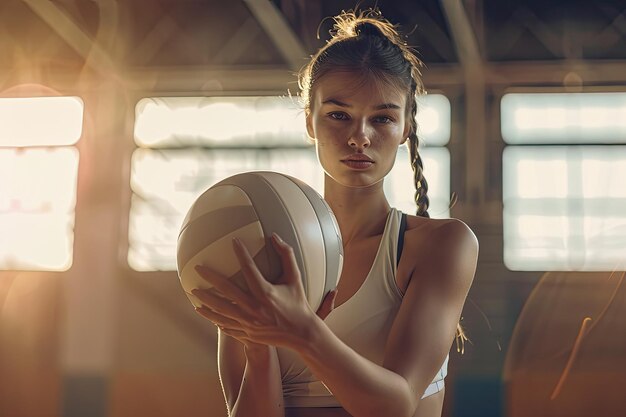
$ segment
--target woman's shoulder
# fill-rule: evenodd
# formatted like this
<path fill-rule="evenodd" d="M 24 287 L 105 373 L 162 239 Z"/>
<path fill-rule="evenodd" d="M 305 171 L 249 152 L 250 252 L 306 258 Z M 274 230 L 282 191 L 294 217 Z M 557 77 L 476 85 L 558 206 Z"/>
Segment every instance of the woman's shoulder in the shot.
<path fill-rule="evenodd" d="M 478 250 L 478 241 L 476 236 L 470 227 L 460 219 L 453 218 L 438 219 L 409 215 L 407 217 L 407 230 L 405 234 L 405 248 L 412 256 L 416 262 L 420 262 L 427 260 L 430 265 L 437 261 L 447 262 L 465 252 L 469 251 L 473 252 Z"/>
<path fill-rule="evenodd" d="M 407 215 L 407 232 L 413 235 L 418 235 L 423 238 L 431 239 L 451 238 L 475 238 L 475 234 L 468 225 L 461 220 L 456 218 L 430 218 L 412 215 Z"/>

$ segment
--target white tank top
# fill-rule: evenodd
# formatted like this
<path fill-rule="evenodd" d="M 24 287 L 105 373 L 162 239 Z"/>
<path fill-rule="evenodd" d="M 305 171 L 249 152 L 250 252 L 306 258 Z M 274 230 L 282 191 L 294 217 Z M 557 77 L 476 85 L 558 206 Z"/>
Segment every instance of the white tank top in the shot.
<path fill-rule="evenodd" d="M 400 306 L 403 296 L 396 283 L 397 254 L 399 231 L 402 213 L 392 208 L 388 216 L 382 238 L 373 264 L 362 285 L 352 297 L 331 312 L 324 321 L 333 332 L 345 343 L 361 355 L 379 365 L 383 363 L 385 346 L 390 329 Z M 296 352 L 283 348 L 277 348 L 281 371 L 285 407 L 342 407 L 323 383 L 315 378 Z M 449 356 L 447 356 L 441 368 L 425 392 L 422 399 L 443 389 Z"/>

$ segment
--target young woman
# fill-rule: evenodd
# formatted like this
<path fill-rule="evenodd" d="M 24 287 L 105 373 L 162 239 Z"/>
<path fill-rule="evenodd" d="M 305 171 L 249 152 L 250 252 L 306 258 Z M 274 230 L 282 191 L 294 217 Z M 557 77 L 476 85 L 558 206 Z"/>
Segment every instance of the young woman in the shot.
<path fill-rule="evenodd" d="M 317 313 L 307 305 L 291 248 L 275 234 L 271 241 L 283 260 L 284 276 L 279 284 L 269 284 L 259 272 L 245 247 L 238 241 L 232 242 L 250 289 L 244 292 L 224 278 L 199 266 L 197 272 L 215 286 L 210 290 L 192 291 L 206 305 L 197 312 L 219 326 L 218 367 L 229 414 L 234 417 L 324 417 L 343 416 L 366 417 L 428 417 L 441 416 L 448 354 L 475 271 L 478 251 L 477 238 L 463 222 L 455 219 L 429 219 L 428 212 L 427 183 L 423 176 L 416 131 L 416 94 L 423 94 L 418 59 L 402 41 L 394 27 L 375 12 L 359 15 L 349 12 L 336 17 L 334 37 L 312 59 L 300 77 L 308 134 L 315 143 L 318 157 L 325 174 L 324 196 L 338 220 L 344 244 L 344 266 L 338 289 L 328 295 Z M 407 216 L 391 207 L 383 191 L 383 182 L 394 163 L 398 147 L 408 141 L 415 176 L 417 216 Z"/>

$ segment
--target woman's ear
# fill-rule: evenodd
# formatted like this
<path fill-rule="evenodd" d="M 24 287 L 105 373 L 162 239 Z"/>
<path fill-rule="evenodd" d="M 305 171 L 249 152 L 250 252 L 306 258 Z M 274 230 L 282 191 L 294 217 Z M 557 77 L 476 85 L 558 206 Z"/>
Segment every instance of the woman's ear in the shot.
<path fill-rule="evenodd" d="M 405 124 L 403 132 L 403 138 L 400 144 L 404 144 L 408 139 L 408 138 L 410 131 L 410 125 L 409 121 L 406 121 Z"/>
<path fill-rule="evenodd" d="M 310 109 L 306 109 L 305 111 L 306 119 L 306 128 L 308 136 L 310 140 L 315 141 L 315 135 L 312 123 L 312 114 Z"/>

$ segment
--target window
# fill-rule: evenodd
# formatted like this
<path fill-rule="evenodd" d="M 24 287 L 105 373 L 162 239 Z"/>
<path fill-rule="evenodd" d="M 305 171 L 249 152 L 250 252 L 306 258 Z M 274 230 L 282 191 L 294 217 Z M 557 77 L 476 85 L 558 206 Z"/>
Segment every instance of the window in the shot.
<path fill-rule="evenodd" d="M 521 144 L 543 142 L 548 146 L 507 146 L 503 155 L 503 193 L 504 263 L 511 270 L 578 270 L 585 271 L 622 269 L 626 253 L 626 147 L 618 144 L 626 142 L 624 119 L 613 119 L 617 114 L 626 110 L 626 95 L 617 93 L 603 94 L 564 94 L 512 94 L 504 97 L 502 103 L 503 137 L 510 143 Z M 591 145 L 598 143 L 616 143 L 612 145 Z M 551 145 L 569 142 L 575 145 Z"/>
<path fill-rule="evenodd" d="M 72 263 L 74 215 L 79 155 L 78 150 L 73 146 L 79 139 L 82 133 L 83 103 L 78 97 L 35 97 L 31 98 L 0 98 L 0 268 L 14 270 L 38 270 L 61 271 L 69 269 Z"/>
<path fill-rule="evenodd" d="M 502 99 L 501 105 L 502 125 L 502 135 L 506 144 L 587 144 L 624 143 L 626 136 L 626 93 L 610 92 L 612 93 L 554 93 L 506 94 Z"/>
<path fill-rule="evenodd" d="M 240 172 L 255 170 L 268 170 L 280 172 L 299 178 L 322 194 L 323 176 L 313 147 L 306 137 L 304 114 L 296 99 L 285 97 L 169 97 L 141 99 L 136 107 L 135 142 L 138 147 L 133 154 L 131 172 L 132 199 L 129 221 L 129 243 L 128 262 L 131 268 L 140 271 L 175 270 L 175 248 L 180 226 L 187 211 L 197 196 L 220 180 Z M 449 139 L 449 102 L 444 96 L 428 95 L 422 105 L 420 125 L 423 142 L 432 146 L 423 148 L 422 156 L 429 185 L 432 217 L 447 217 L 449 192 L 449 157 L 447 149 L 439 145 L 445 145 Z M 415 212 L 413 177 L 406 148 L 400 147 L 398 161 L 385 185 L 393 205 L 411 213 Z"/>

